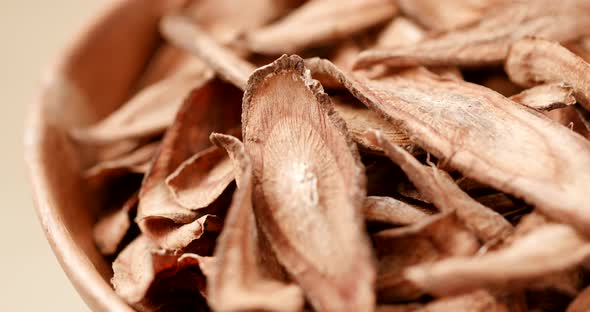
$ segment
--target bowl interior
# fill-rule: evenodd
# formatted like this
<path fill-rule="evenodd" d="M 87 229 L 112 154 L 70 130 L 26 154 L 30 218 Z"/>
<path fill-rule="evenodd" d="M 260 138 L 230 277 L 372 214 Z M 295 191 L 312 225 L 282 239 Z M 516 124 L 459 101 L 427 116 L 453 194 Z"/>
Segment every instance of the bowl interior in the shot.
<path fill-rule="evenodd" d="M 109 282 L 112 272 L 109 264 L 97 251 L 92 240 L 92 226 L 96 219 L 96 198 L 86 187 L 80 175 L 82 163 L 82 150 L 72 142 L 67 134 L 70 128 L 92 123 L 104 117 L 121 105 L 131 94 L 137 81 L 160 39 L 157 28 L 159 18 L 167 11 L 179 6 L 184 1 L 158 0 L 115 0 L 86 27 L 46 75 L 40 91 L 31 108 L 26 127 L 25 154 L 38 215 L 50 243 L 62 267 L 86 303 L 95 311 L 130 311 L 129 307 L 114 293 Z"/>

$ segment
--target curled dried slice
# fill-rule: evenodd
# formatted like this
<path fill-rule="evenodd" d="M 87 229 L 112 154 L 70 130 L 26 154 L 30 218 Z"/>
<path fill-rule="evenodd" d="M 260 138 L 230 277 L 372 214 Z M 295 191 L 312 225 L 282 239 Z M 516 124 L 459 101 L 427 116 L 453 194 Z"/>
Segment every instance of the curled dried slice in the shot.
<path fill-rule="evenodd" d="M 409 225 L 423 220 L 433 213 L 429 211 L 418 207 L 390 197 L 385 197 L 371 196 L 366 198 L 363 207 L 363 212 L 366 219 L 364 220 L 399 225 Z"/>
<path fill-rule="evenodd" d="M 386 64 L 392 67 L 401 67 L 418 65 L 435 66 L 447 65 L 476 66 L 499 64 L 506 58 L 511 44 L 519 39 L 529 36 L 535 36 L 563 42 L 569 41 L 590 33 L 590 21 L 587 17 L 590 13 L 590 5 L 584 0 L 567 0 L 558 2 L 551 0 L 532 1 L 515 1 L 509 4 L 500 6 L 483 17 L 479 22 L 457 30 L 432 37 L 412 46 L 369 50 L 362 53 L 359 57 L 355 66 L 361 68 L 377 64 Z"/>
<path fill-rule="evenodd" d="M 557 43 L 541 39 L 529 38 L 525 38 L 513 44 L 508 58 L 506 61 L 505 68 L 512 81 L 525 86 L 530 86 L 542 83 L 565 83 L 573 87 L 575 99 L 587 109 L 590 109 L 590 65 L 580 58 L 562 46 Z"/>
<path fill-rule="evenodd" d="M 373 239 L 379 255 L 379 267 L 377 281 L 377 289 L 379 302 L 403 301 L 416 299 L 424 294 L 423 288 L 417 287 L 404 277 L 404 271 L 411 266 L 422 263 L 427 263 L 453 256 L 466 256 L 475 254 L 480 245 L 476 237 L 463 225 L 454 212 L 449 212 L 432 216 L 410 226 L 382 231 L 374 235 Z"/>
<path fill-rule="evenodd" d="M 189 95 L 178 113 L 175 121 L 164 136 L 160 150 L 157 154 L 150 172 L 145 176 L 140 193 L 140 201 L 136 220 L 143 232 L 163 248 L 170 249 L 177 249 L 184 248 L 193 241 L 201 237 L 205 232 L 205 226 L 212 226 L 213 230 L 218 230 L 217 222 L 214 217 L 207 215 L 214 212 L 215 205 L 202 211 L 194 211 L 179 205 L 166 185 L 165 180 L 172 173 L 188 158 L 210 146 L 209 133 L 216 131 L 226 131 L 239 125 L 240 115 L 241 91 L 230 85 L 217 80 L 213 80 L 200 88 L 196 89 Z"/>
<path fill-rule="evenodd" d="M 179 261 L 181 254 L 170 252 L 160 249 L 144 235 L 137 238 L 121 252 L 113 264 L 114 275 L 111 281 L 118 295 L 140 311 L 154 311 L 177 301 L 182 301 L 185 307 L 191 307 L 199 311 L 204 311 L 205 303 L 200 293 L 205 290 L 205 279 L 200 270 L 197 261 Z"/>
<path fill-rule="evenodd" d="M 488 0 L 484 1 L 476 0 L 461 0 L 449 1 L 427 0 L 398 0 L 397 2 L 403 14 L 414 19 L 431 30 L 442 31 L 454 29 L 469 24 L 478 20 L 493 7 L 507 1 L 503 0 Z"/>
<path fill-rule="evenodd" d="M 590 244 L 573 229 L 566 225 L 558 224 L 547 224 L 532 230 L 527 234 L 515 239 L 510 246 L 496 251 L 492 251 L 482 256 L 474 258 L 458 258 L 443 260 L 439 262 L 414 267 L 406 271 L 405 277 L 431 293 L 439 295 L 444 295 L 460 293 L 483 287 L 505 289 L 524 286 L 549 274 L 562 271 L 576 266 L 590 256 Z"/>
<path fill-rule="evenodd" d="M 284 18 L 266 27 L 247 32 L 243 39 L 247 48 L 255 52 L 269 54 L 294 53 L 306 48 L 328 43 L 344 38 L 391 19 L 397 12 L 397 7 L 393 1 L 385 0 L 327 0 L 325 1 L 310 1 L 300 7 Z"/>
<path fill-rule="evenodd" d="M 512 226 L 501 215 L 477 202 L 459 188 L 452 178 L 445 172 L 434 167 L 429 167 L 423 165 L 404 149 L 396 145 L 392 145 L 379 132 L 371 132 L 366 135 L 378 145 L 382 147 L 388 157 L 402 168 L 402 169 L 420 192 L 433 204 L 442 211 L 455 211 L 461 220 L 481 239 L 487 243 L 495 243 L 505 238 L 512 233 Z"/>
<path fill-rule="evenodd" d="M 486 88 L 465 82 L 447 79 L 427 73 L 422 69 L 411 70 L 382 80 L 368 80 L 353 73 L 344 73 L 327 61 L 316 59 L 306 63 L 313 73 L 320 72 L 341 82 L 353 95 L 370 108 L 392 120 L 401 121 L 404 129 L 409 133 L 413 141 L 451 167 L 458 170 L 465 175 L 506 193 L 515 195 L 533 205 L 543 213 L 557 220 L 574 225 L 580 231 L 590 234 L 590 215 L 585 193 L 590 187 L 590 172 L 586 169 L 590 164 L 590 146 L 585 139 L 559 124 L 551 122 L 542 115 L 515 103 Z"/>
<path fill-rule="evenodd" d="M 138 195 L 136 192 L 124 203 L 123 207 L 108 214 L 101 219 L 95 226 L 93 232 L 94 241 L 99 251 L 104 255 L 112 255 L 116 252 L 131 226 L 131 215 L 136 212 L 138 201 Z"/>
<path fill-rule="evenodd" d="M 232 160 L 238 185 L 225 222 L 225 228 L 219 237 L 215 252 L 216 264 L 212 273 L 208 278 L 208 299 L 211 306 L 215 311 L 300 311 L 303 306 L 303 293 L 296 285 L 288 285 L 262 277 L 257 251 L 258 236 L 252 203 L 252 193 L 253 187 L 251 163 L 242 143 L 235 137 L 218 134 L 213 134 L 210 139 L 217 145 L 226 149 Z"/>
<path fill-rule="evenodd" d="M 188 17 L 177 15 L 171 15 L 163 18 L 160 25 L 163 35 L 173 43 L 195 54 L 214 70 L 218 74 L 224 79 L 232 83 L 239 88 L 244 90 L 249 76 L 254 71 L 255 67 L 242 59 L 239 55 L 230 50 L 225 48 L 218 43 Z"/>
<path fill-rule="evenodd" d="M 378 36 L 375 45 L 378 47 L 389 47 L 414 44 L 424 39 L 426 34 L 425 30 L 406 17 L 401 16 L 395 18 L 391 23 L 384 28 Z"/>
<path fill-rule="evenodd" d="M 215 201 L 225 190 L 234 179 L 233 167 L 230 160 L 225 152 L 221 149 L 217 147 L 211 147 L 196 154 L 181 164 L 166 180 L 166 184 L 177 202 L 184 207 L 193 210 L 199 209 L 207 207 Z"/>
<path fill-rule="evenodd" d="M 418 309 L 414 310 L 416 312 L 446 312 L 450 311 L 465 312 L 506 312 L 511 311 L 508 307 L 497 299 L 497 298 L 487 291 L 483 290 L 479 290 L 463 295 L 439 299 L 432 302 Z"/>
<path fill-rule="evenodd" d="M 119 109 L 100 122 L 87 128 L 73 130 L 72 135 L 78 140 L 86 144 L 104 145 L 127 139 L 140 139 L 152 137 L 162 133 L 173 121 L 176 113 L 182 104 L 184 98 L 193 88 L 197 88 L 207 83 L 212 77 L 212 72 L 202 69 L 198 71 L 191 71 L 168 78 L 141 91 Z"/>
<path fill-rule="evenodd" d="M 575 104 L 576 100 L 573 94 L 574 90 L 570 85 L 563 83 L 549 83 L 530 88 L 510 97 L 510 99 L 514 101 L 537 110 L 548 111 L 555 109 L 564 107 Z"/>
<path fill-rule="evenodd" d="M 271 64 L 257 70 L 250 78 L 243 103 L 242 123 L 245 146 L 251 156 L 255 185 L 255 210 L 258 223 L 271 245 L 279 261 L 303 289 L 313 306 L 320 311 L 370 311 L 374 309 L 373 285 L 375 274 L 367 239 L 364 235 L 361 209 L 365 195 L 365 181 L 362 164 L 353 142 L 347 137 L 344 123 L 333 110 L 332 103 L 317 81 L 311 79 L 302 59 L 296 56 L 283 56 Z"/>
<path fill-rule="evenodd" d="M 589 311 L 590 309 L 590 286 L 589 286 L 580 293 L 572 303 L 568 306 L 567 311 L 568 312 L 582 312 Z"/>
<path fill-rule="evenodd" d="M 389 305 L 378 305 L 375 311 L 378 312 L 411 312 L 416 311 L 423 306 L 420 304 L 414 303 L 409 304 Z"/>

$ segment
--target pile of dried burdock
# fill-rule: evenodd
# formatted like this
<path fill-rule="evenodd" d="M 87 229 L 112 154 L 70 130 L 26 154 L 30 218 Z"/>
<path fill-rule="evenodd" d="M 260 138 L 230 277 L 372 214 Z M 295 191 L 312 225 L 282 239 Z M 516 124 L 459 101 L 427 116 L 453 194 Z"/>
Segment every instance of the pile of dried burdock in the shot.
<path fill-rule="evenodd" d="M 160 28 L 165 40 L 146 69 L 136 94 L 117 111 L 93 126 L 71 133 L 80 146 L 92 147 L 96 161 L 83 173 L 109 208 L 95 226 L 95 241 L 101 252 L 114 262 L 112 283 L 117 293 L 138 310 L 293 311 L 590 311 L 590 113 L 590 0 L 503 1 L 499 0 L 309 0 L 199 0 L 162 19 Z"/>

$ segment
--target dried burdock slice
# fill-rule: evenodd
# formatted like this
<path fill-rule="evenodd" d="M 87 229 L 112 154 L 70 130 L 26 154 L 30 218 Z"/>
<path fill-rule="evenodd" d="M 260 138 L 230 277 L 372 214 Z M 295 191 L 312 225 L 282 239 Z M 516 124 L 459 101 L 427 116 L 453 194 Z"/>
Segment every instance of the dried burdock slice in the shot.
<path fill-rule="evenodd" d="M 159 146 L 159 142 L 152 142 L 154 143 L 149 143 L 129 153 L 113 159 L 100 162 L 84 172 L 84 176 L 91 184 L 98 185 L 112 177 L 127 173 L 134 173 L 145 174 L 149 169 L 152 160 Z"/>
<path fill-rule="evenodd" d="M 72 135 L 79 141 L 86 144 L 103 145 L 129 139 L 142 139 L 156 136 L 164 132 L 166 128 L 172 124 L 175 115 L 182 104 L 185 97 L 193 88 L 197 88 L 205 84 L 212 78 L 212 73 L 208 70 L 194 72 L 188 69 L 183 74 L 179 74 L 155 84 L 141 91 L 119 109 L 100 122 L 87 128 L 73 130 Z"/>
<path fill-rule="evenodd" d="M 365 195 L 365 178 L 362 164 L 353 141 L 347 137 L 344 122 L 335 113 L 330 99 L 323 91 L 321 85 L 310 77 L 302 59 L 297 56 L 283 56 L 271 64 L 257 70 L 250 78 L 243 103 L 242 130 L 246 149 L 251 156 L 255 185 L 255 209 L 257 220 L 280 262 L 292 277 L 303 289 L 312 305 L 319 311 L 373 311 L 375 302 L 373 287 L 375 272 L 367 239 L 363 229 L 362 206 Z"/>
<path fill-rule="evenodd" d="M 165 79 L 173 76 L 187 66 L 195 68 L 202 67 L 203 72 L 206 68 L 206 65 L 198 59 L 190 55 L 183 50 L 164 42 L 158 49 L 147 66 L 143 74 L 138 83 L 138 88 L 142 89 L 154 84 Z"/>
<path fill-rule="evenodd" d="M 558 2 L 550 0 L 530 1 L 517 1 L 501 6 L 485 15 L 479 22 L 460 29 L 435 36 L 411 46 L 394 48 L 369 50 L 362 53 L 356 63 L 356 68 L 362 68 L 377 64 L 386 64 L 392 67 L 401 67 L 418 65 L 435 66 L 448 65 L 471 66 L 496 65 L 501 63 L 506 57 L 511 44 L 516 41 L 527 36 L 535 36 L 562 42 L 570 41 L 590 33 L 590 22 L 587 18 L 590 14 L 590 5 L 584 0 L 569 0 Z"/>
<path fill-rule="evenodd" d="M 416 159 L 404 149 L 387 141 L 380 133 L 372 131 L 366 135 L 370 140 L 374 141 L 377 145 L 382 147 L 386 155 L 394 162 L 399 165 L 420 192 L 432 203 L 439 209 L 444 212 L 455 211 L 460 219 L 482 240 L 487 243 L 495 243 L 505 238 L 512 233 L 512 226 L 501 215 L 477 202 L 459 188 L 452 178 L 445 172 L 432 166 L 424 166 Z"/>
<path fill-rule="evenodd" d="M 590 244 L 573 229 L 567 225 L 559 224 L 545 224 L 514 240 L 512 244 L 502 249 L 490 252 L 483 256 L 472 258 L 456 258 L 443 260 L 439 262 L 416 266 L 406 271 L 405 277 L 429 292 L 438 295 L 456 294 L 483 287 L 490 288 L 505 289 L 523 287 L 540 280 L 552 273 L 561 272 L 581 264 L 590 254 Z"/>
<path fill-rule="evenodd" d="M 590 286 L 589 286 L 580 293 L 571 304 L 567 307 L 567 312 L 582 312 L 589 311 L 590 309 Z"/>
<path fill-rule="evenodd" d="M 113 264 L 114 275 L 111 281 L 118 295 L 140 311 L 155 311 L 172 302 L 182 300 L 186 304 L 197 305 L 204 304 L 200 294 L 205 288 L 205 279 L 200 271 L 198 261 L 179 261 L 182 254 L 166 251 L 159 248 L 144 235 L 137 238 L 121 252 Z"/>
<path fill-rule="evenodd" d="M 413 205 L 391 197 L 370 196 L 365 199 L 363 207 L 363 212 L 366 221 L 386 223 L 396 225 L 408 225 L 416 223 L 423 220 L 432 214 L 429 210 Z"/>
<path fill-rule="evenodd" d="M 557 43 L 541 39 L 529 38 L 525 38 L 513 44 L 508 58 L 506 61 L 505 68 L 511 80 L 524 86 L 532 86 L 543 83 L 565 83 L 573 87 L 575 99 L 587 109 L 590 109 L 590 65 L 580 58 L 562 46 Z"/>
<path fill-rule="evenodd" d="M 376 312 L 411 312 L 419 310 L 422 306 L 421 304 L 413 303 L 408 303 L 410 304 L 387 305 L 378 305 L 375 311 Z"/>
<path fill-rule="evenodd" d="M 309 1 L 282 19 L 266 27 L 247 32 L 243 39 L 245 46 L 252 51 L 265 54 L 295 53 L 307 48 L 329 43 L 345 38 L 389 20 L 397 14 L 397 6 L 393 1 L 385 0 L 328 0 L 324 1 Z"/>
<path fill-rule="evenodd" d="M 356 97 L 371 109 L 395 121 L 400 121 L 414 142 L 441 160 L 449 167 L 456 169 L 465 175 L 506 193 L 515 195 L 533 205 L 543 213 L 557 220 L 574 225 L 580 231 L 590 235 L 590 215 L 585 193 L 590 186 L 590 172 L 586 169 L 590 164 L 590 146 L 585 139 L 559 124 L 551 122 L 545 117 L 486 88 L 470 83 L 447 79 L 427 73 L 425 69 L 416 69 L 380 80 L 368 80 L 353 73 L 344 73 L 327 61 L 315 59 L 305 62 L 312 72 L 320 72 L 339 81 Z"/>
<path fill-rule="evenodd" d="M 211 147 L 196 154 L 181 164 L 166 180 L 166 184 L 176 201 L 182 206 L 191 210 L 195 210 L 207 207 L 215 201 L 225 190 L 234 179 L 234 172 L 232 164 L 225 151 L 217 147 Z"/>
<path fill-rule="evenodd" d="M 416 312 L 446 312 L 450 311 L 465 312 L 506 312 L 511 311 L 508 307 L 489 292 L 484 290 L 478 290 L 470 293 L 458 296 L 443 298 L 434 301 L 418 309 L 414 310 Z"/>
<path fill-rule="evenodd" d="M 586 117 L 583 116 L 588 112 L 577 104 L 572 106 L 571 106 L 546 112 L 544 112 L 544 115 L 556 122 L 570 129 L 586 138 L 590 138 L 590 125 L 587 121 Z"/>
<path fill-rule="evenodd" d="M 250 74 L 254 71 L 255 67 L 251 64 L 245 61 L 236 53 L 222 46 L 218 43 L 188 17 L 179 15 L 170 15 L 163 18 L 160 25 L 162 33 L 169 41 L 182 48 L 193 53 L 201 59 L 223 78 L 243 90 L 246 88 L 246 83 Z"/>
<path fill-rule="evenodd" d="M 454 212 L 437 214 L 410 226 L 382 231 L 372 236 L 379 255 L 379 268 L 377 280 L 377 289 L 379 302 L 389 302 L 413 300 L 423 295 L 424 291 L 405 278 L 403 273 L 406 268 L 422 263 L 427 263 L 453 256 L 466 256 L 475 254 L 480 247 L 478 240 L 464 225 L 457 217 Z"/>
<path fill-rule="evenodd" d="M 423 40 L 426 34 L 424 29 L 411 20 L 402 16 L 400 16 L 393 19 L 393 21 L 384 28 L 378 36 L 376 41 L 375 46 L 380 47 L 390 47 L 414 44 Z"/>
<path fill-rule="evenodd" d="M 511 100 L 537 110 L 548 111 L 559 108 L 562 108 L 576 103 L 576 99 L 573 94 L 575 90 L 570 85 L 563 83 L 549 83 L 530 88 L 510 97 Z"/>
<path fill-rule="evenodd" d="M 264 278 L 262 274 L 257 252 L 258 246 L 258 236 L 252 203 L 253 184 L 251 163 L 242 143 L 235 137 L 218 134 L 212 134 L 211 139 L 215 144 L 227 150 L 235 168 L 237 188 L 225 222 L 225 228 L 219 237 L 215 252 L 216 264 L 212 273 L 208 278 L 208 302 L 215 311 L 300 311 L 303 306 L 303 293 L 297 286 L 285 284 Z"/>
<path fill-rule="evenodd" d="M 195 211 L 184 207 L 178 204 L 164 181 L 187 159 L 211 146 L 208 136 L 211 132 L 220 131 L 224 132 L 237 127 L 240 123 L 240 107 L 242 92 L 231 85 L 216 79 L 193 91 L 186 99 L 178 113 L 175 121 L 164 136 L 160 150 L 156 156 L 152 168 L 144 179 L 140 194 L 137 221 L 143 233 L 148 236 L 164 249 L 178 249 L 183 248 L 204 234 L 206 226 L 211 226 L 213 230 L 218 228 L 216 220 L 208 213 L 215 213 L 214 209 L 203 209 Z"/>
<path fill-rule="evenodd" d="M 94 228 L 93 233 L 94 241 L 99 251 L 104 255 L 113 255 L 118 249 L 131 226 L 131 215 L 136 212 L 138 201 L 138 193 L 134 193 L 124 204 L 121 208 L 114 211 L 101 218 Z"/>

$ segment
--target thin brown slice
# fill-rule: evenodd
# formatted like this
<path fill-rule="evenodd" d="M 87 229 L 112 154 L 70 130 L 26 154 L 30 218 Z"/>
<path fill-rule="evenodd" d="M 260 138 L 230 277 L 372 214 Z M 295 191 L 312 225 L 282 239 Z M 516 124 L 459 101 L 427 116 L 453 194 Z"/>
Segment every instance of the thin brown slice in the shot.
<path fill-rule="evenodd" d="M 532 86 L 543 83 L 565 83 L 573 87 L 575 99 L 587 109 L 590 109 L 590 65 L 567 49 L 555 42 L 540 39 L 530 38 L 526 38 L 515 43 L 510 50 L 510 54 L 506 62 L 505 68 L 511 80 L 524 86 Z"/>
<path fill-rule="evenodd" d="M 376 41 L 375 46 L 384 48 L 397 46 L 414 44 L 423 40 L 426 34 L 425 30 L 411 20 L 403 16 L 395 17 L 392 22 L 383 29 L 378 36 Z"/>
<path fill-rule="evenodd" d="M 514 1 L 506 5 L 501 6 L 487 14 L 479 22 L 458 30 L 438 35 L 411 46 L 394 48 L 369 50 L 362 53 L 356 63 L 356 68 L 362 68 L 377 64 L 386 64 L 392 67 L 401 67 L 418 65 L 433 66 L 451 65 L 470 66 L 496 65 L 501 63 L 506 57 L 511 44 L 519 39 L 529 36 L 535 36 L 563 42 L 571 41 L 584 35 L 590 34 L 590 5 L 584 0 L 566 0 L 557 2 L 552 0 L 539 0 L 534 2 L 526 1 Z"/>
<path fill-rule="evenodd" d="M 590 235 L 590 215 L 586 192 L 590 187 L 590 171 L 586 170 L 590 165 L 590 145 L 587 140 L 564 127 L 527 108 L 517 104 L 486 88 L 466 82 L 446 79 L 435 75 L 424 73 L 424 69 L 411 70 L 382 80 L 368 80 L 351 73 L 344 73 L 327 61 L 317 59 L 306 62 L 312 73 L 320 72 L 341 82 L 353 95 L 370 108 L 393 120 L 402 122 L 403 127 L 417 144 L 440 159 L 447 165 L 458 170 L 466 176 L 486 184 L 498 190 L 515 195 L 533 205 L 543 213 L 557 220 L 574 225 L 579 230 Z"/>
<path fill-rule="evenodd" d="M 477 202 L 459 188 L 452 178 L 445 172 L 434 167 L 429 167 L 423 165 L 404 149 L 387 141 L 379 132 L 372 132 L 367 135 L 369 139 L 373 140 L 377 145 L 382 147 L 388 157 L 397 164 L 399 165 L 420 192 L 432 203 L 439 209 L 444 212 L 455 211 L 460 219 L 481 239 L 487 243 L 497 243 L 512 233 L 512 226 L 501 215 Z"/>
<path fill-rule="evenodd" d="M 366 198 L 363 207 L 363 212 L 366 220 L 369 221 L 386 223 L 396 225 L 408 225 L 416 223 L 428 217 L 432 212 L 390 197 L 371 196 Z"/>
<path fill-rule="evenodd" d="M 198 261 L 179 261 L 181 254 L 167 251 L 160 249 L 145 236 L 139 236 L 121 252 L 113 264 L 114 275 L 111 281 L 118 295 L 130 304 L 141 311 L 156 311 L 176 301 L 182 302 L 186 308 L 190 307 L 196 311 L 204 311 L 205 304 L 200 294 L 205 288 L 205 279 L 200 270 Z"/>
<path fill-rule="evenodd" d="M 376 312 L 410 312 L 417 311 L 420 307 L 421 309 L 422 305 L 417 303 L 411 303 L 409 304 L 387 305 L 378 305 L 375 311 Z"/>
<path fill-rule="evenodd" d="M 227 131 L 239 125 L 241 96 L 242 92 L 234 87 L 218 80 L 213 80 L 204 86 L 195 90 L 188 96 L 178 114 L 174 123 L 167 132 L 164 138 L 159 152 L 150 171 L 144 179 L 140 194 L 137 221 L 143 233 L 152 239 L 163 248 L 170 249 L 177 249 L 184 248 L 193 241 L 201 237 L 205 232 L 204 226 L 211 226 L 217 230 L 215 219 L 209 216 L 214 207 L 200 211 L 194 211 L 183 207 L 176 202 L 165 182 L 166 178 L 178 168 L 186 159 L 207 148 L 211 145 L 208 137 L 211 132 L 218 131 Z"/>
<path fill-rule="evenodd" d="M 250 74 L 254 71 L 255 67 L 242 59 L 239 55 L 230 50 L 225 48 L 218 43 L 188 17 L 177 15 L 171 15 L 163 18 L 160 25 L 162 33 L 169 41 L 182 48 L 193 53 L 205 62 L 218 74 L 224 79 L 232 83 L 243 91 L 246 87 L 246 83 Z"/>
<path fill-rule="evenodd" d="M 578 104 L 574 105 L 563 108 L 554 110 L 548 112 L 544 112 L 544 115 L 556 122 L 570 129 L 588 139 L 590 139 L 590 123 L 588 123 L 586 117 L 587 111 Z"/>
<path fill-rule="evenodd" d="M 545 111 L 550 111 L 558 108 L 562 108 L 576 103 L 576 99 L 573 94 L 575 90 L 570 85 L 563 83 L 549 83 L 530 88 L 510 97 L 510 99 L 516 102 L 535 109 Z"/>
<path fill-rule="evenodd" d="M 323 1 L 310 1 L 300 7 L 284 18 L 266 27 L 247 33 L 243 39 L 247 48 L 254 52 L 270 54 L 295 53 L 307 48 L 336 41 L 347 37 L 391 19 L 397 12 L 397 7 L 393 1 L 385 0 L 325 0 Z"/>
<path fill-rule="evenodd" d="M 127 139 L 140 139 L 153 137 L 164 132 L 166 128 L 172 124 L 175 115 L 182 104 L 185 97 L 193 88 L 197 88 L 207 83 L 212 77 L 212 73 L 208 70 L 201 68 L 196 71 L 185 69 L 184 73 L 169 78 L 153 85 L 141 91 L 119 109 L 100 122 L 88 128 L 77 129 L 71 133 L 77 140 L 85 144 L 104 145 Z"/>
<path fill-rule="evenodd" d="M 495 6 L 499 5 L 506 0 L 459 0 L 449 1 L 427 0 L 398 0 L 397 2 L 403 14 L 416 20 L 421 24 L 431 30 L 440 31 L 452 30 L 479 20 L 482 16 Z"/>
<path fill-rule="evenodd" d="M 453 211 L 432 216 L 410 226 L 382 231 L 374 235 L 373 239 L 379 255 L 379 268 L 377 280 L 377 289 L 379 302 L 391 302 L 413 300 L 418 298 L 424 294 L 423 288 L 417 287 L 404 277 L 403 273 L 407 268 L 420 263 L 428 263 L 452 256 L 466 256 L 475 254 L 480 247 L 478 240 L 457 217 Z"/>
<path fill-rule="evenodd" d="M 212 275 L 208 277 L 208 300 L 212 308 L 217 311 L 300 311 L 303 306 L 303 293 L 296 285 L 288 285 L 262 277 L 257 251 L 258 236 L 252 204 L 252 193 L 253 189 L 252 170 L 249 156 L 245 152 L 243 144 L 235 137 L 213 133 L 211 140 L 220 147 L 226 149 L 233 162 L 238 188 L 234 195 L 231 207 L 225 222 L 225 229 L 220 236 L 216 247 L 215 256 L 217 262 Z"/>
<path fill-rule="evenodd" d="M 124 204 L 121 209 L 118 209 L 104 216 L 95 226 L 93 232 L 94 241 L 99 251 L 104 255 L 113 255 L 118 249 L 131 226 L 131 215 L 134 214 L 137 208 L 138 200 L 138 193 L 134 193 Z"/>
<path fill-rule="evenodd" d="M 304 290 L 312 305 L 319 311 L 373 311 L 375 302 L 373 287 L 375 273 L 367 239 L 363 232 L 362 206 L 365 195 L 365 181 L 362 164 L 353 141 L 347 138 L 344 122 L 335 114 L 331 101 L 317 81 L 312 80 L 301 58 L 283 56 L 271 64 L 257 70 L 251 77 L 244 97 L 242 123 L 245 146 L 252 159 L 255 185 L 255 210 L 258 222 L 271 245 L 279 261 Z"/>
<path fill-rule="evenodd" d="M 480 257 L 472 258 L 458 258 L 443 260 L 439 262 L 413 267 L 406 272 L 406 278 L 433 294 L 442 295 L 456 294 L 483 287 L 501 289 L 516 288 L 525 286 L 544 277 L 549 274 L 566 270 L 576 266 L 590 256 L 590 244 L 573 229 L 566 225 L 558 224 L 547 224 L 534 229 L 527 234 L 515 239 L 510 246 L 496 251 L 492 251 Z"/>
<path fill-rule="evenodd" d="M 414 310 L 416 312 L 447 312 L 451 311 L 460 312 L 506 312 L 511 311 L 506 305 L 501 302 L 494 296 L 490 293 L 484 290 L 478 290 L 464 295 L 439 299 L 432 302 L 418 309 Z"/>
<path fill-rule="evenodd" d="M 568 306 L 567 311 L 568 312 L 586 312 L 590 310 L 590 286 L 589 286 L 580 293 L 572 303 Z"/>
<path fill-rule="evenodd" d="M 178 204 L 188 209 L 195 210 L 207 207 L 213 203 L 225 190 L 234 179 L 234 171 L 230 160 L 224 150 L 217 147 L 211 147 L 196 154 L 184 162 L 170 175 L 166 179 L 166 184 Z"/>

